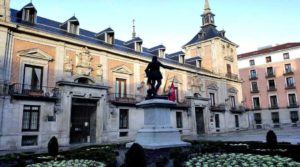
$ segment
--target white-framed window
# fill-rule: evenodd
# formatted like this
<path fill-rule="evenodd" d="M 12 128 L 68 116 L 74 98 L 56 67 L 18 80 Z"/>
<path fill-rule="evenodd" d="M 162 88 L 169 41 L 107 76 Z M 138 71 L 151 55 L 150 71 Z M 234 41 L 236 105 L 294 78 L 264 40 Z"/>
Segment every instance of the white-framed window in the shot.
<path fill-rule="evenodd" d="M 284 60 L 289 59 L 290 59 L 290 56 L 288 51 L 287 53 L 283 53 L 283 58 Z"/>
<path fill-rule="evenodd" d="M 296 94 L 294 93 L 288 93 L 288 100 L 289 106 L 297 106 L 297 101 Z"/>
<path fill-rule="evenodd" d="M 291 73 L 292 71 L 292 67 L 290 63 L 286 64 L 285 65 L 285 73 Z"/>
<path fill-rule="evenodd" d="M 142 43 L 140 42 L 136 42 L 135 45 L 135 51 L 138 52 L 142 52 Z"/>
<path fill-rule="evenodd" d="M 253 92 L 257 92 L 258 90 L 258 86 L 257 82 L 251 82 L 251 87 L 252 87 L 251 91 Z"/>
<path fill-rule="evenodd" d="M 287 77 L 286 80 L 286 86 L 289 87 L 294 87 L 295 83 L 294 85 L 294 78 L 292 77 Z"/>
<path fill-rule="evenodd" d="M 257 78 L 257 74 L 255 69 L 251 69 L 253 70 L 250 70 L 250 78 Z"/>
<path fill-rule="evenodd" d="M 271 79 L 273 80 L 268 80 L 269 91 L 270 90 L 275 90 L 276 89 L 275 80 Z"/>
<path fill-rule="evenodd" d="M 33 24 L 36 23 L 36 10 L 33 8 L 25 8 L 27 9 L 23 9 L 23 13 L 22 17 L 23 21 L 25 21 Z"/>
<path fill-rule="evenodd" d="M 254 97 L 252 98 L 253 104 L 253 109 L 260 109 L 260 98 L 258 97 Z"/>
<path fill-rule="evenodd" d="M 269 98 L 270 102 L 270 107 L 273 108 L 278 108 L 277 95 L 271 95 L 269 96 L 270 100 Z"/>
<path fill-rule="evenodd" d="M 229 97 L 231 108 L 236 108 L 236 99 L 234 95 L 230 95 Z"/>
<path fill-rule="evenodd" d="M 22 131 L 37 131 L 39 130 L 40 110 L 40 106 L 24 105 L 23 110 L 22 127 Z"/>
<path fill-rule="evenodd" d="M 266 59 L 266 63 L 268 63 L 272 62 L 272 60 L 271 56 L 267 56 Z"/>
<path fill-rule="evenodd" d="M 185 62 L 185 55 L 179 55 L 179 63 L 180 63 L 184 64 Z"/>
<path fill-rule="evenodd" d="M 255 61 L 256 60 L 253 59 L 249 60 L 249 62 L 250 66 L 254 66 L 255 65 Z"/>

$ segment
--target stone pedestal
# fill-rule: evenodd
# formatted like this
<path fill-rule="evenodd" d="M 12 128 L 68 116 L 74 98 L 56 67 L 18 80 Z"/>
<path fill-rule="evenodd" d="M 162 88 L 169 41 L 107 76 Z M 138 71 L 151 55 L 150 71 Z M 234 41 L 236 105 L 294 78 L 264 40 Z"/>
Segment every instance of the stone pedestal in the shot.
<path fill-rule="evenodd" d="M 144 109 L 144 127 L 138 131 L 136 139 L 134 142 L 140 144 L 143 148 L 148 149 L 155 149 L 175 147 L 183 146 L 187 146 L 190 144 L 182 141 L 181 140 L 179 131 L 171 126 L 171 117 L 170 108 L 176 105 L 176 103 L 168 100 L 162 99 L 150 99 L 137 104 L 140 107 Z M 125 146 L 129 147 L 134 143 L 129 143 Z"/>

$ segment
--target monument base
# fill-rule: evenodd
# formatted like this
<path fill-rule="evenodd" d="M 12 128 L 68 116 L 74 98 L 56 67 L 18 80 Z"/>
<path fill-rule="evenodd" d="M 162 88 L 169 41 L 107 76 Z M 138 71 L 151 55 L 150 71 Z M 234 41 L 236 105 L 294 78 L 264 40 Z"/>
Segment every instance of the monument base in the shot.
<path fill-rule="evenodd" d="M 170 108 L 176 105 L 176 103 L 168 100 L 162 99 L 151 99 L 142 102 L 136 105 L 144 108 L 144 127 L 138 131 L 136 139 L 134 142 L 126 144 L 126 147 L 130 147 L 134 143 L 140 144 L 143 148 L 148 149 L 153 149 L 168 148 L 175 147 L 188 146 L 191 144 L 186 142 L 181 141 L 181 139 L 179 131 L 171 126 L 171 113 Z"/>

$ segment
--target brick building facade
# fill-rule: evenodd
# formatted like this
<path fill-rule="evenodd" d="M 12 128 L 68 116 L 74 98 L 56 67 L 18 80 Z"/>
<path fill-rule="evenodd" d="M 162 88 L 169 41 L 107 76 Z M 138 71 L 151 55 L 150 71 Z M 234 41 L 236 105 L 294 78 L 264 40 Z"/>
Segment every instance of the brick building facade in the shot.
<path fill-rule="evenodd" d="M 242 85 L 246 108 L 252 111 L 251 114 L 252 122 L 254 123 L 253 127 L 260 128 L 266 128 L 286 126 L 295 126 L 299 125 L 299 106 L 298 99 L 300 96 L 300 91 L 297 85 L 300 81 L 300 68 L 299 70 L 300 62 L 300 43 L 288 43 L 262 49 L 255 51 L 238 55 L 239 72 L 242 80 L 244 81 Z"/>

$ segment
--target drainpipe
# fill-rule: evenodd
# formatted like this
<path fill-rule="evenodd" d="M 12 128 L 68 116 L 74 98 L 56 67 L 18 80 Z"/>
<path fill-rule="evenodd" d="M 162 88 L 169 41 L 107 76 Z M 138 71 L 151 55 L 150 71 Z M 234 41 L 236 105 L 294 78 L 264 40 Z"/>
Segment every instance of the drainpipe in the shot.
<path fill-rule="evenodd" d="M 8 91 L 8 84 L 10 80 L 11 63 L 12 59 L 11 53 L 12 39 L 13 34 L 11 30 L 9 29 L 8 28 L 5 47 L 4 59 L 3 72 L 3 81 L 4 91 L 3 89 L 4 94 L 2 98 L 3 98 L 1 111 L 0 114 L 0 135 L 2 135 L 3 129 L 2 130 L 3 124 L 3 115 L 4 111 L 5 99 L 7 95 Z"/>

